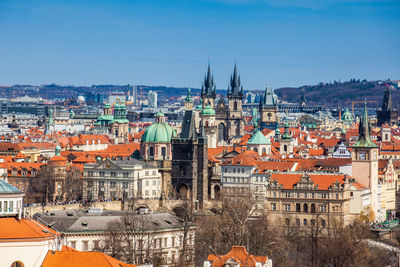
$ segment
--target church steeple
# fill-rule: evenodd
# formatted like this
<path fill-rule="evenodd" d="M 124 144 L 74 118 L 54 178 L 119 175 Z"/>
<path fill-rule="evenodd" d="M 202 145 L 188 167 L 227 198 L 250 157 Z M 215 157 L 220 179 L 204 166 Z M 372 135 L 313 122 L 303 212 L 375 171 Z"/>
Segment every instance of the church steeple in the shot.
<path fill-rule="evenodd" d="M 212 76 L 211 71 L 210 62 L 208 65 L 208 69 L 202 85 L 201 91 L 202 107 L 203 109 L 206 105 L 210 105 L 213 109 L 215 106 L 216 90 L 216 86 L 215 84 L 213 74 Z"/>
<path fill-rule="evenodd" d="M 391 111 L 392 109 L 392 102 L 391 87 L 389 86 L 387 86 L 385 92 L 382 104 L 382 110 L 385 111 Z"/>
<path fill-rule="evenodd" d="M 210 64 L 209 62 L 208 67 L 207 74 L 206 74 L 202 87 L 201 94 L 202 98 L 203 96 L 216 97 L 216 86 L 215 84 L 213 75 L 211 73 L 211 69 Z"/>
<path fill-rule="evenodd" d="M 230 82 L 230 84 L 228 88 L 228 97 L 238 97 L 243 98 L 243 88 L 241 84 L 240 77 L 237 72 L 237 69 L 236 64 L 235 62 L 233 75 L 231 75 Z"/>
<path fill-rule="evenodd" d="M 359 136 L 358 140 L 354 145 L 353 147 L 369 147 L 373 148 L 378 146 L 374 143 L 373 143 L 370 137 L 369 126 L 368 116 L 367 107 L 367 103 L 365 100 L 364 104 L 364 108 L 362 117 L 360 121 L 359 128 Z"/>

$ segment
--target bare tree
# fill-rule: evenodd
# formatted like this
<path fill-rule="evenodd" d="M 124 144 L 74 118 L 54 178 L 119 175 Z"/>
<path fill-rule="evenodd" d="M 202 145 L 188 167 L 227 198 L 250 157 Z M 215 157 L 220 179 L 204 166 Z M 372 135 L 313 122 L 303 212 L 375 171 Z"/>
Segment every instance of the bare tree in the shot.
<path fill-rule="evenodd" d="M 40 169 L 37 176 L 31 180 L 29 185 L 28 192 L 27 201 L 31 202 L 40 203 L 50 202 L 53 201 L 55 190 L 56 179 L 54 174 L 51 169 L 47 165 L 43 165 Z"/>
<path fill-rule="evenodd" d="M 63 182 L 63 194 L 65 197 L 65 201 L 77 201 L 82 199 L 83 182 L 81 178 L 81 172 L 78 167 L 71 166 L 67 171 L 65 180 Z"/>

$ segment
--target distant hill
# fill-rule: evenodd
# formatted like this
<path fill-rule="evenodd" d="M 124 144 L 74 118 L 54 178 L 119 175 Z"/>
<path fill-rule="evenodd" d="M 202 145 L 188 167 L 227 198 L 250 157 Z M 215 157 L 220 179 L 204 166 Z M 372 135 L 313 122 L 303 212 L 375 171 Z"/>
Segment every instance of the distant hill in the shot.
<path fill-rule="evenodd" d="M 317 104 L 327 106 L 342 107 L 349 106 L 352 104 L 345 101 L 363 100 L 365 99 L 378 101 L 378 107 L 381 106 L 385 88 L 384 84 L 380 84 L 376 81 L 370 81 L 353 79 L 346 82 L 321 83 L 313 86 L 303 86 L 305 89 L 305 96 L 307 104 Z M 298 103 L 300 100 L 302 87 L 286 87 L 277 89 L 276 88 L 275 92 L 281 100 Z M 400 101 L 400 90 L 394 89 L 392 92 L 392 103 L 395 107 Z"/>

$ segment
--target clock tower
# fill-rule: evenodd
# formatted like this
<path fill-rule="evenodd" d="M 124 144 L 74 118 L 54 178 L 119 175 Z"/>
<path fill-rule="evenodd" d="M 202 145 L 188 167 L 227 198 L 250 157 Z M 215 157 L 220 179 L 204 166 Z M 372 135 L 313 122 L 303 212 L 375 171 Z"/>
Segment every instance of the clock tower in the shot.
<path fill-rule="evenodd" d="M 370 139 L 369 124 L 368 122 L 367 105 L 365 101 L 363 115 L 360 121 L 359 128 L 359 137 L 357 142 L 352 147 L 352 177 L 354 178 L 365 187 L 370 189 L 370 205 L 375 214 L 375 218 L 379 218 L 381 212 L 380 201 L 380 194 L 378 176 L 378 157 L 379 147 Z"/>
<path fill-rule="evenodd" d="M 263 96 L 260 101 L 259 109 L 260 117 L 260 126 L 261 130 L 268 128 L 269 129 L 274 130 L 277 128 L 278 124 L 278 119 L 277 115 L 278 109 L 276 98 L 275 98 L 271 87 L 267 87 Z"/>

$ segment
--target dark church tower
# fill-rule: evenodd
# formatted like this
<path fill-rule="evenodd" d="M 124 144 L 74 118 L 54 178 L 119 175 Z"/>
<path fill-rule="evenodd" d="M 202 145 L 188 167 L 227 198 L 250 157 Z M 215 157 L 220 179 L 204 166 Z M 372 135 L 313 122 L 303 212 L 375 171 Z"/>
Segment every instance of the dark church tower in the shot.
<path fill-rule="evenodd" d="M 200 127 L 200 133 L 196 133 L 195 116 L 194 111 L 186 109 L 184 117 L 180 136 L 172 139 L 172 185 L 175 190 L 177 197 L 181 199 L 190 199 L 195 203 L 198 208 L 202 209 L 204 200 L 207 200 L 208 196 L 208 171 L 207 138 L 204 131 L 204 126 Z"/>
<path fill-rule="evenodd" d="M 398 116 L 398 111 L 393 109 L 392 104 L 392 102 L 391 87 L 387 85 L 382 103 L 382 105 L 381 109 L 377 111 L 378 126 L 382 126 L 381 125 L 386 123 L 391 124 L 397 122 Z"/>
<path fill-rule="evenodd" d="M 234 67 L 234 72 L 230 79 L 230 84 L 228 88 L 228 115 L 229 127 L 228 125 L 229 132 L 228 134 L 229 138 L 242 136 L 244 133 L 244 124 L 242 116 L 243 87 L 241 85 L 240 77 L 237 72 L 236 63 Z"/>
<path fill-rule="evenodd" d="M 214 80 L 214 79 L 211 73 L 210 64 L 208 64 L 208 70 L 203 83 L 201 91 L 202 105 L 203 110 L 205 106 L 210 105 L 214 110 L 215 106 L 216 90 L 216 86 Z"/>
<path fill-rule="evenodd" d="M 263 96 L 260 101 L 259 109 L 260 117 L 260 129 L 262 130 L 267 128 L 273 130 L 274 130 L 279 127 L 278 122 L 278 106 L 271 87 L 267 87 Z"/>

